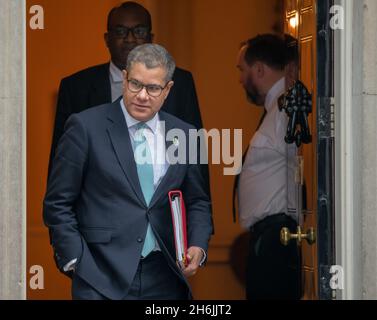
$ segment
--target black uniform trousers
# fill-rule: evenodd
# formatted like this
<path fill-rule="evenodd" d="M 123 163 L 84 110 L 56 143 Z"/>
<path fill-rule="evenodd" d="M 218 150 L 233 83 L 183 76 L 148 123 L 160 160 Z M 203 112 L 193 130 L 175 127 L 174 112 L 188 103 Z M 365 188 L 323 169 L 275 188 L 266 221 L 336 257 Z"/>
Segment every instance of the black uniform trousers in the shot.
<path fill-rule="evenodd" d="M 284 246 L 280 241 L 280 230 L 284 227 L 288 227 L 292 233 L 296 233 L 297 229 L 297 224 L 295 220 L 284 214 L 277 214 L 267 217 L 254 225 L 250 229 L 250 243 L 246 277 L 246 296 L 248 300 L 271 299 L 297 300 L 301 298 L 301 265 L 300 252 L 295 240 L 291 240 L 288 246 Z"/>

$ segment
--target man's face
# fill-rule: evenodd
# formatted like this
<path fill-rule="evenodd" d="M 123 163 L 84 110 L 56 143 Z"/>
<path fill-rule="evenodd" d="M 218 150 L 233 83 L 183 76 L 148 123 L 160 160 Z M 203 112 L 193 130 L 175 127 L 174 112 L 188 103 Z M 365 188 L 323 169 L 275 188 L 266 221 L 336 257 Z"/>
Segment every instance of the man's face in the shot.
<path fill-rule="evenodd" d="M 248 101 L 256 105 L 260 106 L 264 106 L 264 97 L 258 88 L 257 83 L 258 75 L 258 71 L 255 64 L 250 66 L 246 63 L 245 58 L 246 46 L 241 48 L 238 56 L 238 60 L 237 67 L 240 72 L 240 77 L 239 81 L 243 86 L 245 90 Z"/>
<path fill-rule="evenodd" d="M 164 68 L 160 67 L 149 69 L 142 63 L 134 63 L 129 72 L 123 70 L 124 80 L 124 100 L 127 111 L 136 120 L 145 122 L 153 118 L 154 116 L 161 108 L 173 85 L 173 81 L 166 82 L 165 78 L 166 76 L 166 71 Z M 152 94 L 157 88 L 157 92 L 159 87 L 163 88 L 160 95 L 155 97 L 148 93 L 149 90 Z M 135 92 L 135 85 L 137 89 L 137 86 L 143 86 L 139 92 Z M 149 86 L 147 90 L 145 86 Z"/>
<path fill-rule="evenodd" d="M 125 69 L 128 55 L 132 49 L 139 45 L 152 42 L 152 37 L 146 16 L 140 12 L 135 10 L 127 10 L 117 9 L 111 16 L 109 22 L 109 31 L 104 35 L 106 44 L 110 53 L 112 62 L 121 70 Z M 125 28 L 136 28 L 133 33 L 130 29 L 127 35 L 125 35 Z M 142 30 L 149 30 L 146 33 Z M 135 37 L 134 33 L 138 34 Z"/>

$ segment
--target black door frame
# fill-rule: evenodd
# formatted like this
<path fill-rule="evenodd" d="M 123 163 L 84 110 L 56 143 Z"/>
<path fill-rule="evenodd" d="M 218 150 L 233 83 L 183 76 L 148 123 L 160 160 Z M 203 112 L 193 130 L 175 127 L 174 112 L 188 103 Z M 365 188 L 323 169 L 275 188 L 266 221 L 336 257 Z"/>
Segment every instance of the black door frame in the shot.
<path fill-rule="evenodd" d="M 317 201 L 317 218 L 318 270 L 318 277 L 319 299 L 324 300 L 336 299 L 335 291 L 331 289 L 330 284 L 331 275 L 330 270 L 331 266 L 335 264 L 335 201 L 334 197 L 335 193 L 335 174 L 334 161 L 335 157 L 334 148 L 333 112 L 334 82 L 334 36 L 333 31 L 330 26 L 330 9 L 333 4 L 333 0 L 318 0 L 317 3 L 317 132 L 318 136 L 317 141 L 317 172 L 318 178 Z"/>

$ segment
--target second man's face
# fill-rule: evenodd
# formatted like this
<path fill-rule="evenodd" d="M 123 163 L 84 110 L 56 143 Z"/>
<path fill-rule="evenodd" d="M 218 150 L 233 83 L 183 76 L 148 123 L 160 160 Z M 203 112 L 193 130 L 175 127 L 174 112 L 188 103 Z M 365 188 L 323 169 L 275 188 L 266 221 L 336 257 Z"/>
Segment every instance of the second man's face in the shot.
<path fill-rule="evenodd" d="M 160 67 L 149 69 L 142 63 L 133 63 L 130 72 L 123 71 L 124 79 L 124 100 L 127 111 L 136 120 L 145 122 L 153 118 L 156 113 L 160 110 L 173 85 L 173 81 L 166 82 L 166 71 L 164 68 Z M 149 95 L 148 90 L 153 94 L 152 88 L 157 88 L 158 86 L 162 89 L 159 96 Z M 135 92 L 133 83 L 137 83 L 141 87 L 139 92 Z M 148 89 L 144 86 L 148 86 L 150 89 Z M 131 80 L 131 84 L 127 83 Z"/>
<path fill-rule="evenodd" d="M 123 70 L 126 68 L 128 54 L 137 46 L 143 44 L 151 42 L 152 36 L 150 32 L 150 27 L 146 18 L 146 17 L 139 12 L 135 12 L 128 10 L 119 9 L 115 12 L 112 15 L 109 22 L 109 28 L 108 33 L 105 34 L 105 41 L 110 53 L 112 62 L 120 69 Z"/>
<path fill-rule="evenodd" d="M 245 90 L 248 101 L 258 106 L 263 106 L 264 102 L 263 96 L 260 93 L 256 84 L 257 72 L 255 66 L 250 66 L 246 63 L 245 58 L 245 53 L 247 48 L 245 46 L 239 51 L 237 66 L 240 72 L 240 82 Z"/>

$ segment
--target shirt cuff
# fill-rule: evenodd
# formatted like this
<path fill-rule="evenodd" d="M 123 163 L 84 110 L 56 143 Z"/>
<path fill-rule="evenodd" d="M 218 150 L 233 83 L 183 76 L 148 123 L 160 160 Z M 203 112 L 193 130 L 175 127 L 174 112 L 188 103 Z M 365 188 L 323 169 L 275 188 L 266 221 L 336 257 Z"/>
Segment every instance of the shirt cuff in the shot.
<path fill-rule="evenodd" d="M 63 269 L 64 272 L 73 271 L 75 270 L 75 265 L 77 261 L 77 258 L 73 259 L 64 266 Z"/>
<path fill-rule="evenodd" d="M 200 267 L 204 266 L 205 261 L 206 263 L 207 256 L 206 252 L 201 247 L 200 249 L 202 250 L 203 256 L 202 260 L 200 261 L 199 266 Z"/>

